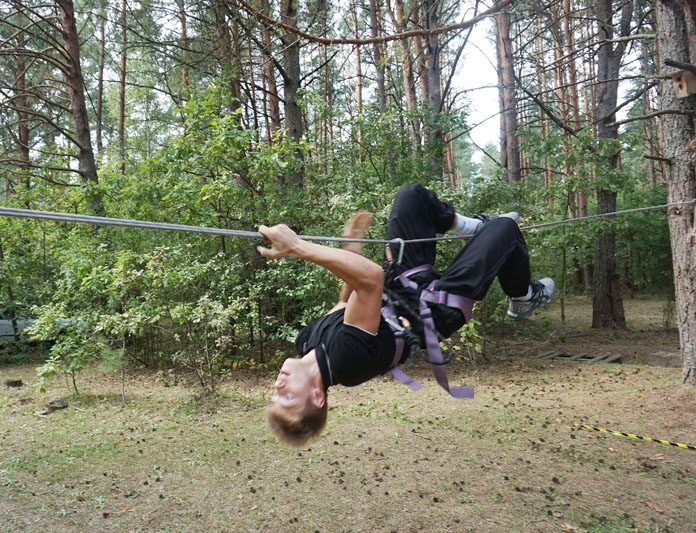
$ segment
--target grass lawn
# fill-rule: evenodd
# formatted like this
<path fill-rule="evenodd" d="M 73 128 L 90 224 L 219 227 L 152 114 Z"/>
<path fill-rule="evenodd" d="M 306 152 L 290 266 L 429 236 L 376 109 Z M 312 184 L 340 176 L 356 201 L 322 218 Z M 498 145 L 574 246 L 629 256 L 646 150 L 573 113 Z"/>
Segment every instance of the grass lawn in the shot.
<path fill-rule="evenodd" d="M 580 298 L 566 302 L 567 322 L 560 323 L 558 302 L 528 322 L 502 325 L 487 334 L 486 356 L 473 363 L 452 363 L 449 380 L 476 386 L 476 398 L 464 401 L 446 397 L 420 362 L 406 370 L 425 383 L 417 394 L 386 377 L 355 388 L 331 389 L 329 423 L 323 437 L 300 451 L 278 443 L 265 427 L 264 410 L 275 372 L 240 373 L 222 384 L 219 399 L 197 402 L 196 389 L 183 374 L 177 382 L 142 370 L 126 375 L 126 404 L 120 401 L 120 376 L 93 369 L 77 378 L 82 394 L 73 398 L 63 379 L 54 379 L 46 393 L 37 392 L 34 365 L 0 365 L 0 530 L 5 531 L 398 531 L 489 531 L 696 532 L 696 452 L 578 429 L 584 423 L 696 445 L 696 390 L 681 387 L 676 331 L 663 329 L 662 301 L 646 299 L 626 301 L 629 331 L 590 331 L 590 302 Z M 573 353 L 613 353 L 624 355 L 621 365 L 542 361 L 536 355 L 552 349 Z M 46 402 L 62 397 L 70 407 L 41 417 Z M 2 386 L 7 379 L 24 379 L 21 390 Z"/>

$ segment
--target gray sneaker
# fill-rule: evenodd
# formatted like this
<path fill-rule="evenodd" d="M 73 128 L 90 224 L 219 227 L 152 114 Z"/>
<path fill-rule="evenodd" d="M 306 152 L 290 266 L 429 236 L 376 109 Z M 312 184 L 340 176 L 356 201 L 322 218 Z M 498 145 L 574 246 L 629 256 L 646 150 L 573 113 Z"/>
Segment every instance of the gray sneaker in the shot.
<path fill-rule="evenodd" d="M 520 213 L 515 211 L 511 211 L 513 212 L 504 213 L 497 216 L 500 217 L 509 218 L 515 221 L 515 223 L 519 224 L 520 218 Z"/>
<path fill-rule="evenodd" d="M 520 319 L 528 318 L 532 314 L 534 310 L 541 306 L 549 303 L 552 298 L 555 291 L 555 283 L 553 279 L 549 278 L 543 278 L 539 280 L 531 282 L 532 292 L 531 298 L 522 300 L 515 298 L 510 298 L 509 309 L 508 307 L 507 315 L 513 318 Z"/>
<path fill-rule="evenodd" d="M 481 221 L 481 222 L 485 222 L 492 219 L 499 218 L 508 218 L 513 220 L 517 224 L 519 224 L 520 216 L 519 212 L 513 211 L 497 215 L 491 215 L 477 214 L 472 217 Z M 476 230 L 477 232 L 483 225 L 479 225 Z"/>

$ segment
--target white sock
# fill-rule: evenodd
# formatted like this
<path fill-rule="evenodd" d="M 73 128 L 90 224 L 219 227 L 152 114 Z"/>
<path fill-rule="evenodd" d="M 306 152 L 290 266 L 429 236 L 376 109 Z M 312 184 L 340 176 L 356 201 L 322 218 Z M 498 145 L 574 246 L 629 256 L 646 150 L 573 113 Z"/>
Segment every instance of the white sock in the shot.
<path fill-rule="evenodd" d="M 518 297 L 513 297 L 510 299 L 521 301 L 526 301 L 530 299 L 532 295 L 532 288 L 531 283 L 528 287 L 528 291 L 526 295 Z"/>
<path fill-rule="evenodd" d="M 455 213 L 455 221 L 451 229 L 460 235 L 464 236 L 468 236 L 473 235 L 476 231 L 478 227 L 482 222 L 480 220 L 464 216 L 458 213 Z"/>

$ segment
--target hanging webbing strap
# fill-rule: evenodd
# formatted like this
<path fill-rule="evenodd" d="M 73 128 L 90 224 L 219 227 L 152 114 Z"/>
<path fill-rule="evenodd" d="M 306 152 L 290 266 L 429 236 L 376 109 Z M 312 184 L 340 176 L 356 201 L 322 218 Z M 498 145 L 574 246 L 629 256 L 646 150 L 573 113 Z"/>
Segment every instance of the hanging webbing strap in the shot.
<path fill-rule="evenodd" d="M 390 327 L 395 337 L 395 351 L 390 370 L 392 374 L 400 383 L 409 387 L 415 391 L 419 390 L 423 385 L 409 376 L 397 366 L 401 360 L 407 345 L 406 340 L 406 330 L 392 303 L 385 294 L 383 297 L 385 303 L 381 310 L 383 316 L 385 320 Z"/>
<path fill-rule="evenodd" d="M 428 303 L 438 303 L 459 309 L 464 315 L 467 321 L 471 319 L 474 301 L 465 297 L 451 294 L 444 291 L 435 291 L 433 288 L 437 280 L 433 280 L 421 294 L 419 312 L 424 325 L 424 332 L 428 357 L 431 364 L 433 374 L 441 387 L 450 393 L 452 397 L 463 399 L 474 397 L 474 388 L 469 386 L 450 387 L 448 380 L 438 336 L 432 316 L 432 311 Z"/>
<path fill-rule="evenodd" d="M 395 367 L 400 361 L 403 354 L 406 343 L 405 340 L 405 329 L 400 320 L 393 305 L 388 299 L 386 295 L 383 295 L 384 306 L 381 309 L 381 314 L 391 329 L 395 338 L 395 353 L 390 367 Z"/>
<path fill-rule="evenodd" d="M 433 373 L 440 386 L 447 391 L 453 397 L 461 399 L 474 398 L 474 388 L 469 386 L 450 387 L 447 376 L 444 359 L 439 344 L 439 337 L 432 316 L 432 312 L 428 304 L 440 304 L 459 309 L 467 321 L 471 320 L 474 301 L 469 298 L 434 289 L 437 280 L 432 280 L 428 286 L 420 292 L 419 312 L 423 325 L 426 346 Z M 405 344 L 405 329 L 401 324 L 392 304 L 387 300 L 381 312 L 394 333 L 396 342 L 396 348 L 391 370 L 392 375 L 401 383 L 408 386 L 414 391 L 421 388 L 422 384 L 409 376 L 397 367 L 402 357 Z M 410 269 L 396 278 L 406 288 L 418 289 L 418 285 L 409 278 L 414 275 L 434 269 L 432 265 L 427 264 Z"/>

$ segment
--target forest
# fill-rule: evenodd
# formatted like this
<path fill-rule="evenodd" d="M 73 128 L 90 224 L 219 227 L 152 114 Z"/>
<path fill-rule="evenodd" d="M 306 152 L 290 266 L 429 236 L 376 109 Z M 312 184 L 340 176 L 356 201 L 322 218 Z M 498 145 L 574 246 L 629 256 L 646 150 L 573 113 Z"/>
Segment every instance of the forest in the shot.
<path fill-rule="evenodd" d="M 526 233 L 534 265 L 559 281 L 559 298 L 582 293 L 592 297 L 592 328 L 625 329 L 625 294 L 653 294 L 674 306 L 680 334 L 684 384 L 696 385 L 694 229 L 695 12 L 685 0 L 504 0 L 494 3 L 435 0 L 254 1 L 240 0 L 1 0 L 0 5 L 0 200 L 7 207 L 256 231 L 258 225 L 285 222 L 302 234 L 334 236 L 354 210 L 369 209 L 383 228 L 393 194 L 401 184 L 420 181 L 468 213 L 522 212 L 523 226 L 561 220 L 578 222 Z M 241 368 L 267 367 L 286 355 L 297 328 L 332 305 L 338 286 L 331 274 L 296 261 L 265 262 L 247 239 L 0 217 L 0 315 L 14 324 L 30 319 L 32 338 L 51 341 L 39 375 L 68 374 L 77 393 L 80 371 L 98 360 L 113 367 L 189 368 L 205 389 L 214 390 L 219 379 Z M 458 76 L 476 77 L 467 67 L 471 30 L 483 20 L 491 20 L 488 38 L 496 49 L 500 142 L 478 147 L 470 138 L 472 95 L 458 86 Z M 497 320 L 495 303 L 480 309 L 481 322 Z M 379 262 L 383 249 L 370 245 L 367 254 Z M 585 217 L 639 209 L 631 214 L 589 219 Z M 460 245 L 446 242 L 445 259 Z"/>

